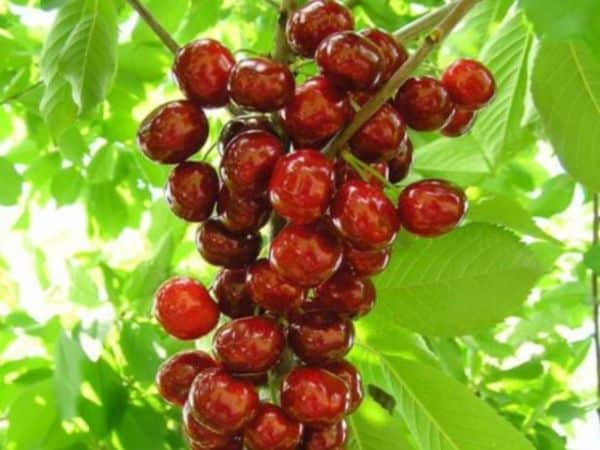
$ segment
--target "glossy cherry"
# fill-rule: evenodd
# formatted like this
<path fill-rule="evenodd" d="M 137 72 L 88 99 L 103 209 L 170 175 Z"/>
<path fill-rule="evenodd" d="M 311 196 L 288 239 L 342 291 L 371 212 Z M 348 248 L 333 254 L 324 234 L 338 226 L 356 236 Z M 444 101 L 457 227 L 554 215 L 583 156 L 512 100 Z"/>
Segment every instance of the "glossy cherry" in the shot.
<path fill-rule="evenodd" d="M 212 288 L 220 311 L 227 316 L 233 318 L 239 318 L 253 315 L 254 309 L 254 305 L 248 291 L 246 283 L 247 270 L 245 269 L 225 269 L 221 270 L 215 279 Z"/>
<path fill-rule="evenodd" d="M 291 283 L 281 276 L 271 265 L 267 259 L 261 259 L 256 262 L 249 268 L 247 278 L 247 285 L 250 296 L 255 303 L 262 308 L 275 314 L 285 314 L 296 309 L 301 306 L 305 298 L 305 290 Z"/>
<path fill-rule="evenodd" d="M 188 403 L 186 403 L 182 411 L 182 417 L 184 433 L 190 441 L 194 445 L 198 448 L 212 450 L 222 449 L 232 444 L 232 441 L 237 438 L 231 436 L 216 432 L 201 423 L 194 417 L 192 409 Z"/>
<path fill-rule="evenodd" d="M 303 434 L 303 425 L 287 416 L 280 407 L 270 404 L 263 403 L 253 421 L 248 424 L 245 429 L 244 442 L 248 450 L 294 450 L 298 448 Z"/>
<path fill-rule="evenodd" d="M 204 286 L 198 282 L 189 278 L 181 277 L 175 277 L 162 284 L 156 292 L 154 300 L 154 313 L 157 319 L 167 333 L 181 340 L 192 340 L 204 336 L 214 329 L 219 319 L 219 309 Z"/>
<path fill-rule="evenodd" d="M 339 188 L 349 181 L 356 180 L 361 180 L 363 179 L 360 174 L 345 161 L 341 158 L 338 158 L 335 163 L 336 179 L 336 186 Z M 389 167 L 387 163 L 383 162 L 371 163 L 368 165 L 377 172 L 381 176 L 379 177 L 368 172 L 366 181 L 371 184 L 379 188 L 383 188 L 385 185 L 384 180 L 389 180 Z"/>
<path fill-rule="evenodd" d="M 450 95 L 454 102 L 465 109 L 474 110 L 480 109 L 485 106 L 493 99 L 496 87 L 494 78 L 490 71 L 482 64 L 477 61 L 469 59 L 460 59 L 449 66 L 443 74 L 441 82 Z"/>
<path fill-rule="evenodd" d="M 207 447 L 196 442 L 194 442 L 189 438 L 185 438 L 189 446 L 190 450 L 243 450 L 243 438 L 240 434 L 235 436 L 231 437 L 227 444 L 225 446 L 216 448 Z"/>
<path fill-rule="evenodd" d="M 240 134 L 246 131 L 259 130 L 266 131 L 276 136 L 276 131 L 267 116 L 255 114 L 257 115 L 252 115 L 235 117 L 225 124 L 222 129 L 219 138 L 218 150 L 220 155 L 223 156 L 226 146 L 236 137 Z"/>
<path fill-rule="evenodd" d="M 267 197 L 247 198 L 232 194 L 228 187 L 224 185 L 218 195 L 217 210 L 220 219 L 224 226 L 233 233 L 240 234 L 251 233 L 259 231 L 268 221 L 271 214 L 271 206 Z"/>
<path fill-rule="evenodd" d="M 338 423 L 323 429 L 308 429 L 305 434 L 303 450 L 343 450 L 345 446 L 348 437 L 347 424 L 345 420 L 343 420 Z"/>
<path fill-rule="evenodd" d="M 391 247 L 387 247 L 380 249 L 370 250 L 358 249 L 349 243 L 345 243 L 344 248 L 344 266 L 353 273 L 356 277 L 368 277 L 373 276 L 382 272 L 387 268 L 391 257 Z"/>
<path fill-rule="evenodd" d="M 142 121 L 137 136 L 138 145 L 144 154 L 151 160 L 164 164 L 176 164 L 184 161 L 201 149 L 207 140 L 209 129 L 208 122 L 203 110 L 189 101 L 175 101 L 164 104 L 153 111 Z"/>
<path fill-rule="evenodd" d="M 341 378 L 349 388 L 351 400 L 348 412 L 346 413 L 351 414 L 357 410 L 364 398 L 364 392 L 360 374 L 354 365 L 345 360 L 341 360 L 323 366 L 324 369 Z"/>
<path fill-rule="evenodd" d="M 376 293 L 373 283 L 367 278 L 357 277 L 347 269 L 340 269 L 334 276 L 317 287 L 312 305 L 321 311 L 328 311 L 357 317 L 364 316 L 372 310 L 375 304 Z"/>
<path fill-rule="evenodd" d="M 390 34 L 379 29 L 372 28 L 361 31 L 361 33 L 378 47 L 381 56 L 382 66 L 382 74 L 377 85 L 380 86 L 389 80 L 396 71 L 409 57 L 407 50 Z"/>
<path fill-rule="evenodd" d="M 437 79 L 425 76 L 423 77 L 411 78 L 401 87 L 396 96 L 394 103 L 410 127 L 416 130 L 423 131 L 432 131 L 440 129 L 448 120 L 453 110 L 454 105 L 448 92 Z"/>
<path fill-rule="evenodd" d="M 452 230 L 460 223 L 466 211 L 467 201 L 463 190 L 448 182 L 441 180 L 424 180 L 407 186 L 399 196 L 398 211 L 401 222 L 408 231 L 421 237 L 435 237 L 446 233 Z"/>
<path fill-rule="evenodd" d="M 208 164 L 201 162 L 184 162 L 176 167 L 171 173 L 166 188 L 166 198 L 172 211 L 179 217 L 191 222 L 198 222 L 203 221 L 210 217 L 213 211 L 219 189 L 219 181 L 218 176 L 214 168 Z"/>
<path fill-rule="evenodd" d="M 260 235 L 254 234 L 239 235 L 231 232 L 218 220 L 211 219 L 199 226 L 196 236 L 196 245 L 198 250 L 205 260 L 212 265 L 225 267 L 231 269 L 241 268 L 255 261 L 260 251 L 262 242 Z"/>
<path fill-rule="evenodd" d="M 413 159 L 413 145 L 408 135 L 401 145 L 397 153 L 389 163 L 389 180 L 393 183 L 398 183 L 406 178 L 409 174 Z"/>
<path fill-rule="evenodd" d="M 440 131 L 445 137 L 456 137 L 464 135 L 470 130 L 474 123 L 476 116 L 476 112 L 464 109 L 459 107 L 455 107 L 448 121 Z"/>

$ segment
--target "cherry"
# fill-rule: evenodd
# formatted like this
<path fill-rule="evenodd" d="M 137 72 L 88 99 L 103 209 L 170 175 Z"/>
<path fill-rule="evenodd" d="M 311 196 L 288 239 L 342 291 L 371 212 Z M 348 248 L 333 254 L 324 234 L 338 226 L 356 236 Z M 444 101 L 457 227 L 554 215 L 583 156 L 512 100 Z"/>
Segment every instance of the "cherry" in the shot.
<path fill-rule="evenodd" d="M 236 137 L 240 134 L 246 131 L 261 130 L 268 132 L 274 135 L 277 134 L 272 124 L 266 116 L 258 115 L 251 115 L 247 116 L 239 116 L 234 118 L 225 124 L 221 131 L 219 138 L 218 150 L 220 155 L 223 156 L 226 146 Z"/>
<path fill-rule="evenodd" d="M 282 409 L 275 405 L 263 403 L 260 407 L 258 413 L 252 422 L 247 425 L 244 436 L 244 442 L 248 450 L 293 450 L 297 449 L 302 438 L 303 430 L 303 425 L 287 416 Z"/>
<path fill-rule="evenodd" d="M 200 222 L 205 220 L 211 216 L 217 198 L 217 194 L 219 190 L 219 181 L 218 176 L 213 167 L 208 164 L 201 162 L 184 162 L 176 167 L 170 174 L 166 189 L 166 197 L 172 211 L 179 217 L 192 222 Z"/>
<path fill-rule="evenodd" d="M 199 227 L 196 236 L 196 245 L 200 253 L 209 264 L 225 267 L 231 269 L 241 268 L 255 261 L 260 251 L 262 242 L 260 235 L 256 234 L 239 235 L 232 233 L 218 220 L 210 219 Z"/>
<path fill-rule="evenodd" d="M 253 233 L 258 231 L 267 223 L 271 213 L 271 207 L 267 198 L 259 197 L 250 199 L 233 194 L 227 186 L 223 186 L 218 196 L 217 209 L 220 219 L 225 227 L 230 231 L 237 234 Z"/>
<path fill-rule="evenodd" d="M 232 100 L 238 105 L 248 109 L 263 112 L 271 112 L 280 109 L 288 103 L 294 95 L 295 81 L 293 76 L 287 65 L 281 64 L 266 58 L 259 57 L 247 59 L 237 63 L 231 74 L 228 87 Z"/>
<path fill-rule="evenodd" d="M 345 243 L 344 250 L 344 266 L 348 268 L 356 277 L 366 277 L 373 276 L 382 272 L 387 268 L 391 257 L 391 247 L 386 247 L 382 249 L 368 250 L 358 249 L 348 243 Z"/>
<path fill-rule="evenodd" d="M 390 173 L 389 178 L 392 183 L 398 183 L 406 178 L 411 168 L 413 157 L 413 145 L 410 139 L 406 136 L 397 153 L 389 163 L 389 169 Z"/>
<path fill-rule="evenodd" d="M 233 318 L 239 318 L 253 315 L 254 311 L 254 305 L 248 291 L 246 284 L 247 269 L 223 269 L 219 273 L 214 281 L 212 288 L 214 295 L 217 300 L 220 311 L 227 316 Z"/>
<path fill-rule="evenodd" d="M 230 74 L 236 61 L 230 51 L 215 40 L 207 39 L 201 39 L 188 44 L 178 52 L 173 69 L 174 76 L 180 88 L 186 95 L 190 99 L 204 107 L 213 108 L 225 106 L 229 100 L 227 85 Z"/>
<path fill-rule="evenodd" d="M 341 421 L 349 407 L 350 401 L 350 396 L 348 388 L 342 379 L 325 370 L 314 368 L 300 367 L 292 370 L 284 379 L 281 390 L 281 405 L 285 412 L 292 418 L 310 427 L 325 428 Z"/>
<path fill-rule="evenodd" d="M 285 314 L 301 306 L 305 298 L 305 291 L 289 282 L 280 275 L 271 265 L 267 259 L 262 259 L 251 265 L 248 271 L 247 280 L 248 290 L 253 301 L 259 306 L 270 312 L 277 314 Z"/>
<path fill-rule="evenodd" d="M 189 399 L 193 416 L 200 422 L 212 430 L 227 434 L 235 433 L 239 431 L 254 418 L 258 410 L 259 400 L 255 387 L 249 382 L 236 379 L 219 368 L 205 370 L 198 375 L 192 384 Z"/>
<path fill-rule="evenodd" d="M 168 402 L 175 405 L 183 406 L 187 400 L 192 383 L 198 373 L 205 369 L 219 366 L 217 362 L 209 355 L 201 351 L 186 351 L 175 355 L 161 365 L 157 373 L 156 382 L 159 391 L 162 397 Z"/>
<path fill-rule="evenodd" d="M 278 214 L 292 222 L 301 223 L 309 223 L 315 221 L 327 211 L 334 189 L 334 164 L 318 151 L 306 149 L 294 152 L 279 159 L 271 176 L 269 191 L 271 203 Z"/>
<path fill-rule="evenodd" d="M 322 41 L 316 51 L 315 60 L 324 75 L 340 88 L 346 90 L 368 90 L 378 83 L 382 74 L 382 57 L 376 44 L 360 34 L 352 31 L 343 31 L 329 36 Z"/>
<path fill-rule="evenodd" d="M 432 131 L 440 129 L 448 120 L 453 110 L 453 103 L 448 92 L 436 79 L 425 76 L 423 77 L 411 78 L 401 87 L 396 96 L 395 101 L 395 105 L 411 128 L 421 131 Z"/>
<path fill-rule="evenodd" d="M 354 335 L 354 327 L 350 320 L 334 313 L 328 312 L 310 312 L 293 318 L 290 324 L 288 340 L 290 345 L 297 356 L 308 364 L 318 364 L 333 361 L 343 358 L 352 347 Z"/>
<path fill-rule="evenodd" d="M 400 227 L 396 211 L 392 203 L 385 195 L 382 190 L 364 181 L 350 181 L 343 185 L 334 198 L 331 208 L 331 215 L 334 224 L 343 235 L 357 246 L 361 248 L 382 248 L 391 244 L 394 240 Z"/>
<path fill-rule="evenodd" d="M 278 273 L 291 282 L 301 287 L 314 287 L 326 280 L 339 268 L 342 260 L 342 246 L 338 237 L 333 234 L 329 228 L 319 222 L 308 225 L 294 224 L 287 225 L 272 242 L 269 257 L 270 262 Z"/>
<path fill-rule="evenodd" d="M 455 107 L 448 121 L 441 130 L 441 132 L 444 136 L 451 137 L 457 137 L 466 134 L 471 129 L 476 117 L 476 112 L 457 107 Z"/>
<path fill-rule="evenodd" d="M 284 126 L 294 143 L 295 147 L 320 147 L 341 129 L 352 116 L 353 112 L 346 94 L 325 77 L 317 75 L 296 88 L 294 97 L 283 111 Z"/>
<path fill-rule="evenodd" d="M 372 28 L 361 31 L 361 33 L 378 47 L 381 56 L 382 66 L 382 75 L 377 85 L 380 86 L 387 82 L 401 65 L 405 63 L 409 56 L 407 51 L 391 34 L 378 29 Z"/>
<path fill-rule="evenodd" d="M 335 162 L 336 180 L 336 186 L 339 188 L 349 181 L 356 180 L 362 180 L 361 175 L 345 161 L 339 157 Z M 378 163 L 370 163 L 369 166 L 382 176 L 380 177 L 386 180 L 389 178 L 389 168 L 388 163 L 380 162 Z M 371 184 L 380 188 L 384 188 L 385 184 L 381 179 L 373 174 L 367 173 L 368 176 L 366 181 Z"/>
<path fill-rule="evenodd" d="M 494 78 L 490 71 L 482 64 L 477 61 L 469 59 L 460 59 L 449 66 L 442 75 L 442 83 L 455 103 L 465 109 L 474 110 L 480 109 L 485 106 L 493 99 L 496 87 Z"/>
<path fill-rule="evenodd" d="M 297 53 L 308 58 L 312 58 L 319 44 L 326 38 L 333 33 L 350 30 L 354 29 L 354 22 L 352 14 L 350 10 L 344 6 L 334 1 L 328 0 L 313 0 L 294 12 L 288 21 L 286 30 L 288 41 L 292 49 Z"/>
<path fill-rule="evenodd" d="M 448 182 L 441 180 L 424 180 L 407 186 L 399 196 L 398 211 L 401 222 L 408 231 L 421 237 L 435 237 L 449 232 L 459 224 L 465 214 L 467 201 L 464 192 L 458 187 Z"/>
<path fill-rule="evenodd" d="M 350 392 L 351 401 L 347 414 L 350 414 L 356 411 L 364 399 L 364 393 L 360 374 L 354 365 L 344 360 L 338 361 L 323 366 L 324 369 L 332 373 L 342 379 L 346 384 Z"/>
<path fill-rule="evenodd" d="M 204 336 L 214 329 L 219 319 L 219 309 L 204 286 L 198 282 L 189 278 L 175 277 L 162 284 L 156 292 L 154 300 L 154 313 L 161 326 L 171 335 L 182 340 L 192 340 Z"/>
<path fill-rule="evenodd" d="M 224 181 L 231 191 L 240 196 L 257 198 L 266 192 L 271 174 L 278 158 L 284 154 L 283 144 L 279 139 L 270 133 L 259 130 L 242 132 L 227 145 L 221 164 L 221 174 Z"/>
<path fill-rule="evenodd" d="M 207 447 L 198 443 L 193 441 L 189 438 L 186 439 L 191 450 L 243 450 L 243 440 L 242 436 L 233 436 L 225 446 L 216 448 L 211 447 Z"/>
<path fill-rule="evenodd" d="M 303 450 L 340 450 L 344 449 L 348 436 L 347 425 L 345 420 L 343 420 L 338 423 L 323 429 L 308 429 L 305 435 Z"/>
<path fill-rule="evenodd" d="M 260 373 L 270 370 L 280 359 L 285 343 L 285 337 L 277 322 L 270 318 L 258 317 L 248 317 L 234 320 L 222 326 L 216 333 L 213 340 L 214 351 L 218 356 L 225 368 L 232 372 L 239 373 Z"/>
<path fill-rule="evenodd" d="M 367 278 L 356 277 L 349 270 L 341 269 L 332 277 L 316 288 L 313 304 L 319 311 L 329 311 L 337 313 L 360 317 L 365 315 L 371 311 L 375 304 L 375 288 L 372 282 Z"/>
<path fill-rule="evenodd" d="M 151 160 L 164 164 L 174 164 L 181 163 L 194 154 L 204 145 L 208 137 L 209 127 L 205 113 L 190 101 L 175 101 L 164 104 L 153 111 L 142 121 L 137 135 L 138 145 L 144 154 Z"/>
<path fill-rule="evenodd" d="M 188 437 L 192 444 L 201 449 L 214 449 L 212 450 L 222 449 L 231 444 L 231 441 L 237 438 L 226 435 L 220 434 L 212 430 L 201 423 L 194 417 L 192 409 L 188 403 L 186 403 L 182 411 L 183 427 L 185 435 Z"/>

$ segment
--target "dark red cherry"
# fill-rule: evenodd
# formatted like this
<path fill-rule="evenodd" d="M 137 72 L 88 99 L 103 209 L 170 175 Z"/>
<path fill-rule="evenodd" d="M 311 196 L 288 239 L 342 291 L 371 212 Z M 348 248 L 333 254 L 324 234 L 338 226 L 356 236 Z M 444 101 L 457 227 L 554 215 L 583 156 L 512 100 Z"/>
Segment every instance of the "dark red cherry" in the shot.
<path fill-rule="evenodd" d="M 455 103 L 465 109 L 474 110 L 480 109 L 487 105 L 494 97 L 496 88 L 494 78 L 490 71 L 482 64 L 477 61 L 469 59 L 460 59 L 449 66 L 442 76 L 442 83 Z"/>
<path fill-rule="evenodd" d="M 154 300 L 154 313 L 157 319 L 167 333 L 181 340 L 192 340 L 204 336 L 214 329 L 219 319 L 219 309 L 204 286 L 198 282 L 189 278 L 181 277 L 175 277 L 162 284 L 156 292 Z"/>
<path fill-rule="evenodd" d="M 398 183 L 403 180 L 408 176 L 413 160 L 413 145 L 410 139 L 407 135 L 406 137 L 397 153 L 389 163 L 389 180 L 393 183 Z"/>
<path fill-rule="evenodd" d="M 259 130 L 265 131 L 277 136 L 277 134 L 272 124 L 267 116 L 260 115 L 237 116 L 235 117 L 225 124 L 221 131 L 219 138 L 218 150 L 220 155 L 223 156 L 226 146 L 236 137 L 240 134 L 246 131 Z"/>
<path fill-rule="evenodd" d="M 252 233 L 260 230 L 268 221 L 271 214 L 271 207 L 270 203 L 266 197 L 249 198 L 241 197 L 231 193 L 227 186 L 223 186 L 218 196 L 217 209 L 220 219 L 225 227 L 232 232 L 238 234 Z"/>
<path fill-rule="evenodd" d="M 374 284 L 367 278 L 361 278 L 356 276 L 346 269 L 341 269 L 332 277 L 317 287 L 312 305 L 321 311 L 328 311 L 358 317 L 363 316 L 370 312 L 374 307 L 376 294 Z"/>
<path fill-rule="evenodd" d="M 387 247 L 382 249 L 368 250 L 358 249 L 346 242 L 344 248 L 344 266 L 352 272 L 356 277 L 368 277 L 376 275 L 384 271 L 388 266 L 391 256 L 392 247 Z"/>
<path fill-rule="evenodd" d="M 241 268 L 255 261 L 261 249 L 262 240 L 259 234 L 253 234 L 239 235 L 231 232 L 218 220 L 211 219 L 199 226 L 196 236 L 196 245 L 198 250 L 207 262 L 213 265 L 225 267 L 231 269 Z"/>
<path fill-rule="evenodd" d="M 396 96 L 395 101 L 395 105 L 411 128 L 421 131 L 432 131 L 440 129 L 448 120 L 453 110 L 454 105 L 448 92 L 437 79 L 425 76 L 423 77 L 411 78 L 401 87 Z"/>
<path fill-rule="evenodd" d="M 203 370 L 218 366 L 217 362 L 207 353 L 200 351 L 186 351 L 175 355 L 161 365 L 157 373 L 156 382 L 159 392 L 165 400 L 174 405 L 183 406 L 187 400 L 192 383 L 196 376 Z"/>
<path fill-rule="evenodd" d="M 347 386 L 342 379 L 325 370 L 315 368 L 301 367 L 292 370 L 284 379 L 281 391 L 281 405 L 285 412 L 294 419 L 310 427 L 325 428 L 341 421 L 349 408 L 350 400 L 350 394 Z"/>
<path fill-rule="evenodd" d="M 345 446 L 348 436 L 346 420 L 343 420 L 338 423 L 323 429 L 308 429 L 305 434 L 303 450 L 342 450 L 346 448 Z"/>
<path fill-rule="evenodd" d="M 229 100 L 227 85 L 231 71 L 235 64 L 235 59 L 229 50 L 216 41 L 209 39 L 202 39 L 189 43 L 178 52 L 173 69 L 174 76 L 180 88 L 188 98 L 200 105 L 209 108 L 213 108 L 225 106 Z"/>
<path fill-rule="evenodd" d="M 176 167 L 171 173 L 166 188 L 166 197 L 172 211 L 179 217 L 192 222 L 200 222 L 205 220 L 211 216 L 216 201 L 219 188 L 219 181 L 218 176 L 214 168 L 208 164 L 201 162 L 184 162 Z"/>
<path fill-rule="evenodd" d="M 140 126 L 137 137 L 138 145 L 144 154 L 151 160 L 164 164 L 174 164 L 181 163 L 200 150 L 207 140 L 209 129 L 207 118 L 201 108 L 188 101 L 174 101 L 162 105 L 149 114 L 143 121 Z"/>
<path fill-rule="evenodd" d="M 303 430 L 302 424 L 288 417 L 282 409 L 277 406 L 270 404 L 262 404 L 254 420 L 247 425 L 244 436 L 244 442 L 248 450 L 296 450 L 298 447 L 302 438 Z"/>
<path fill-rule="evenodd" d="M 201 423 L 195 418 L 189 403 L 186 403 L 182 411 L 182 418 L 184 434 L 197 448 L 204 449 L 211 449 L 215 450 L 224 448 L 232 442 L 235 438 L 212 430 Z"/>
<path fill-rule="evenodd" d="M 455 107 L 448 121 L 441 130 L 441 134 L 447 137 L 456 137 L 464 135 L 470 130 L 474 123 L 476 116 L 476 112 L 460 108 L 461 107 Z"/>
<path fill-rule="evenodd" d="M 233 318 L 239 318 L 253 315 L 254 311 L 254 305 L 247 289 L 246 281 L 247 269 L 223 269 L 217 276 L 214 281 L 212 288 L 220 311 L 227 316 Z"/>
<path fill-rule="evenodd" d="M 336 186 L 339 188 L 349 181 L 356 180 L 363 180 L 360 174 L 345 161 L 339 157 L 335 162 L 336 180 Z M 382 180 L 388 180 L 389 176 L 389 167 L 387 163 L 382 162 L 380 163 L 370 163 L 369 166 L 380 174 L 381 178 L 367 172 L 367 177 L 366 181 L 371 184 L 380 188 L 384 188 L 385 184 Z"/>
<path fill-rule="evenodd" d="M 405 63 L 409 56 L 407 50 L 390 34 L 381 30 L 372 28 L 370 29 L 362 30 L 361 33 L 378 47 L 382 61 L 382 75 L 378 84 L 380 86 L 387 82 L 401 65 Z"/>
<path fill-rule="evenodd" d="M 353 112 L 346 94 L 325 77 L 317 75 L 296 88 L 294 97 L 282 112 L 285 128 L 297 148 L 308 147 L 318 148 L 339 131 L 352 116 Z"/>
<path fill-rule="evenodd" d="M 232 72 L 229 81 L 229 90 L 232 100 L 238 105 L 244 108 L 261 112 L 271 112 L 282 108 L 293 98 L 295 86 L 295 80 L 287 65 L 281 64 L 266 58 L 259 57 L 244 60 L 237 63 Z"/>
<path fill-rule="evenodd" d="M 398 211 L 401 222 L 408 231 L 421 237 L 435 237 L 446 233 L 454 229 L 460 222 L 465 215 L 467 201 L 464 191 L 451 183 L 441 180 L 424 180 L 407 186 L 399 196 Z"/>
<path fill-rule="evenodd" d="M 364 395 L 361 377 L 355 366 L 345 360 L 341 360 L 323 366 L 324 369 L 341 378 L 345 382 L 349 389 L 351 398 L 350 406 L 347 413 L 351 414 L 356 411 L 364 399 Z"/>
<path fill-rule="evenodd" d="M 267 191 L 269 181 L 274 167 L 277 161 L 284 153 L 283 144 L 277 137 L 270 133 L 258 130 L 242 132 L 227 145 L 221 164 L 221 174 L 224 181 L 233 194 L 245 197 L 259 197 Z"/>
<path fill-rule="evenodd" d="M 334 189 L 334 164 L 321 153 L 315 150 L 303 149 L 280 158 L 275 167 L 270 182 L 269 192 L 271 203 L 274 209 L 279 215 L 292 222 L 299 223 L 310 223 L 324 215 L 328 208 Z"/>
<path fill-rule="evenodd" d="M 354 22 L 352 14 L 350 10 L 344 6 L 334 1 L 328 0 L 313 0 L 297 10 L 292 15 L 288 20 L 286 32 L 289 44 L 296 53 L 308 58 L 312 58 L 317 48 L 321 42 L 330 35 L 338 32 L 352 30 L 354 27 Z"/>
<path fill-rule="evenodd" d="M 393 204 L 379 188 L 363 181 L 350 181 L 342 186 L 336 195 L 331 207 L 331 215 L 334 224 L 341 234 L 360 248 L 382 248 L 391 244 L 394 240 L 400 227 L 396 211 Z"/>
<path fill-rule="evenodd" d="M 338 237 L 333 234 L 329 228 L 324 226 L 320 222 L 307 225 L 291 224 L 286 226 L 277 236 L 272 243 L 269 255 L 269 260 L 277 272 L 292 283 L 305 288 L 314 287 L 326 280 L 339 268 L 342 260 L 342 246 Z"/>
<path fill-rule="evenodd" d="M 191 450 L 243 450 L 243 437 L 240 435 L 230 437 L 228 442 L 225 446 L 216 448 L 208 447 L 205 446 L 193 441 L 189 437 L 185 437 L 190 449 Z"/>
<path fill-rule="evenodd" d="M 248 269 L 247 284 L 249 293 L 254 302 L 262 308 L 270 312 L 283 315 L 301 306 L 305 298 L 305 290 L 292 284 L 282 277 L 271 265 L 267 259 L 260 259 Z"/>

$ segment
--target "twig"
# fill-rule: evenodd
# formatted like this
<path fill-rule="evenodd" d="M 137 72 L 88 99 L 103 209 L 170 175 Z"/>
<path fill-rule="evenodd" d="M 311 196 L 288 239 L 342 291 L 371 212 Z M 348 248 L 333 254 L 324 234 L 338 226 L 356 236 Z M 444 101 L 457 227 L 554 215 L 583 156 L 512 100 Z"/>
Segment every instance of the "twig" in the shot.
<path fill-rule="evenodd" d="M 286 26 L 289 15 L 296 9 L 296 0 L 280 0 L 282 1 L 279 14 L 277 31 L 276 35 L 275 46 L 273 54 L 273 59 L 278 62 L 283 63 L 288 63 L 291 55 L 291 50 L 288 43 L 286 35 Z"/>
<path fill-rule="evenodd" d="M 141 4 L 139 0 L 127 0 L 127 1 L 159 38 L 163 43 L 173 54 L 177 53 L 180 47 L 172 37 L 160 24 L 148 10 Z"/>
<path fill-rule="evenodd" d="M 21 91 L 6 97 L 0 100 L 0 105 L 3 105 L 20 98 L 43 84 L 41 80 L 31 85 Z"/>
<path fill-rule="evenodd" d="M 593 309 L 594 331 L 594 340 L 596 356 L 597 382 L 597 393 L 598 399 L 600 402 L 600 300 L 598 295 L 599 293 L 599 275 L 596 271 L 592 271 L 592 278 L 591 282 Z M 594 247 L 598 246 L 600 239 L 600 194 L 594 194 L 593 199 L 593 235 L 592 242 Z M 596 409 L 600 421 L 600 405 Z"/>
<path fill-rule="evenodd" d="M 454 1 L 431 12 L 411 22 L 393 33 L 393 35 L 400 43 L 409 41 L 418 38 L 420 34 L 433 28 L 440 23 L 443 18 L 458 4 Z"/>

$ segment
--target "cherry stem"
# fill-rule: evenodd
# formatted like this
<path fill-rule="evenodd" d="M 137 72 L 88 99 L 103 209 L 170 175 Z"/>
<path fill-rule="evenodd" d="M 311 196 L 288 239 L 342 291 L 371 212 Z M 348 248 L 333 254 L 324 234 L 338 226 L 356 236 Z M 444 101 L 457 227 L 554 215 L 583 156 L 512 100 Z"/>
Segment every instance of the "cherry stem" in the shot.
<path fill-rule="evenodd" d="M 173 54 L 177 53 L 180 47 L 170 34 L 160 24 L 148 10 L 141 4 L 139 0 L 126 0 L 142 19 L 152 30 L 159 38 L 163 43 Z"/>
<path fill-rule="evenodd" d="M 440 23 L 443 18 L 455 7 L 456 7 L 458 2 L 454 1 L 435 10 L 409 23 L 395 32 L 394 31 L 393 35 L 399 43 L 407 42 L 418 38 L 423 32 L 428 31 Z"/>
<path fill-rule="evenodd" d="M 374 176 L 376 178 L 382 183 L 384 184 L 386 188 L 392 189 L 396 189 L 397 187 L 391 183 L 375 169 L 368 164 L 364 162 L 358 158 L 346 149 L 341 152 L 341 156 L 344 161 L 350 165 L 353 169 L 357 171 L 363 180 L 367 182 L 369 181 L 370 176 Z"/>
<path fill-rule="evenodd" d="M 592 270 L 591 283 L 591 288 L 593 308 L 594 332 L 594 339 L 596 358 L 597 382 L 597 392 L 599 400 L 600 398 L 600 310 L 599 287 L 599 274 L 594 270 Z M 594 194 L 593 199 L 593 234 L 592 241 L 593 247 L 597 247 L 600 241 L 600 194 Z M 597 413 L 600 421 L 600 404 L 597 408 Z"/>

